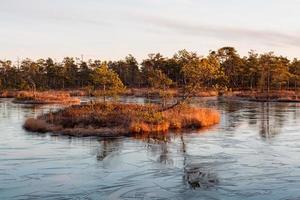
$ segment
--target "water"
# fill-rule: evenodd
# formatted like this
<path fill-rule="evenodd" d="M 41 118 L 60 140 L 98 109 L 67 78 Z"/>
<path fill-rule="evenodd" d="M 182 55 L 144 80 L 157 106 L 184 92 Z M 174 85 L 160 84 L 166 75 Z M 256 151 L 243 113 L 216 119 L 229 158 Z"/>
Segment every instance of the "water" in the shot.
<path fill-rule="evenodd" d="M 214 127 L 201 131 L 181 134 L 176 132 L 164 135 L 143 135 L 132 138 L 114 138 L 102 140 L 98 138 L 73 138 L 30 133 L 23 130 L 22 125 L 25 119 L 56 107 L 50 106 L 35 107 L 12 104 L 10 99 L 1 99 L 0 104 L 0 199 L 140 199 L 300 199 L 300 104 L 292 103 L 268 103 L 240 102 L 208 99 L 204 102 L 198 100 L 198 104 L 218 109 L 222 115 L 221 123 Z M 126 102 L 136 101 L 142 104 L 144 99 L 126 99 Z"/>

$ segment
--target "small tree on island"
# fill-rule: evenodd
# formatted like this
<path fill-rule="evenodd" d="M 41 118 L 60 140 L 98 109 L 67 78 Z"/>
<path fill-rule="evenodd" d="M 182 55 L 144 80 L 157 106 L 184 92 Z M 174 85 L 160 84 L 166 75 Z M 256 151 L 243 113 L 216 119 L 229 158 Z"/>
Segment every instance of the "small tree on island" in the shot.
<path fill-rule="evenodd" d="M 196 94 L 199 90 L 206 86 L 210 79 L 216 79 L 222 76 L 215 63 L 210 62 L 209 58 L 196 58 L 183 65 L 182 72 L 183 75 L 186 83 L 183 87 L 183 96 L 189 97 Z"/>
<path fill-rule="evenodd" d="M 297 89 L 300 82 L 300 60 L 296 59 L 294 59 L 289 68 L 289 70 L 291 74 L 291 81 L 294 86 L 294 89 L 296 97 L 297 99 Z"/>
<path fill-rule="evenodd" d="M 202 57 L 198 57 L 196 53 L 191 53 L 184 51 L 184 53 L 188 55 L 189 59 L 186 60 L 182 66 L 181 71 L 184 80 L 184 84 L 182 88 L 183 92 L 182 93 L 182 97 L 174 104 L 168 107 L 163 108 L 162 111 L 165 111 L 173 108 L 187 101 L 188 99 L 197 94 L 197 93 L 201 89 L 212 79 L 217 79 L 224 75 L 220 72 L 218 63 L 216 62 L 212 62 L 209 56 L 208 58 Z"/>
<path fill-rule="evenodd" d="M 122 82 L 116 73 L 108 68 L 108 65 L 104 62 L 98 67 L 94 70 L 91 76 L 92 81 L 94 88 L 96 96 L 103 96 L 104 103 L 106 101 L 106 97 L 109 96 L 114 96 L 114 97 L 123 91 L 124 91 L 125 88 Z M 95 90 L 100 89 L 100 92 Z"/>
<path fill-rule="evenodd" d="M 158 69 L 154 69 L 148 72 L 148 80 L 147 80 L 151 87 L 158 89 L 159 89 L 159 95 L 163 100 L 163 107 L 165 107 L 167 98 L 171 97 L 171 95 L 167 90 L 170 86 L 172 84 L 172 80 L 164 73 L 160 70 Z"/>

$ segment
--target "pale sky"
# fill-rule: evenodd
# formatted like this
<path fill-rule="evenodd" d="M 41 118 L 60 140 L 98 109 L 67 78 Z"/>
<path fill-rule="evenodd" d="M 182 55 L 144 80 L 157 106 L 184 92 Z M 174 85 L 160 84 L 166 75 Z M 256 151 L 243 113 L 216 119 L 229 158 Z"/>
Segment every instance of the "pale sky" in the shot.
<path fill-rule="evenodd" d="M 246 55 L 250 49 L 256 50 L 260 53 L 270 51 L 290 57 L 300 57 L 300 0 L 0 0 L 0 59 L 33 58 L 33 59 L 51 57 L 60 59 L 66 56 L 80 57 L 105 60 L 111 59 L 115 60 L 124 58 L 127 54 L 132 54 L 140 60 L 150 53 L 159 52 L 166 56 L 171 56 L 180 49 L 195 51 L 202 55 L 206 55 L 209 50 L 214 50 L 223 46 L 235 46 L 241 55 Z"/>

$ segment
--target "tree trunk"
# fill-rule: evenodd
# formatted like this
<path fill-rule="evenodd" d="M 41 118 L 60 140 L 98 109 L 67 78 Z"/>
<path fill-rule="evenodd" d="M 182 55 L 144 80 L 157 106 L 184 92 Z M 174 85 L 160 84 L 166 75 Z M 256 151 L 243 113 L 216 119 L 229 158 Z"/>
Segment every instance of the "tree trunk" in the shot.
<path fill-rule="evenodd" d="M 103 88 L 103 93 L 104 91 L 103 99 L 105 103 L 106 101 L 106 85 L 104 83 Z"/>
<path fill-rule="evenodd" d="M 269 99 L 270 85 L 270 69 L 268 69 L 268 74 L 267 87 L 268 99 Z"/>

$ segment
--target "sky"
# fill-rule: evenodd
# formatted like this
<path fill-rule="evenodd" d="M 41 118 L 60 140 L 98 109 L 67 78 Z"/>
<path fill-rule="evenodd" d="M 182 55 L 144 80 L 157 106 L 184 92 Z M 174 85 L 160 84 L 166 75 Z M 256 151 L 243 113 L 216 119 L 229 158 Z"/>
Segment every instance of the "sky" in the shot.
<path fill-rule="evenodd" d="M 211 50 L 215 50 L 224 46 L 234 46 L 239 52 L 241 56 L 246 55 L 249 50 L 255 50 L 259 53 L 273 51 L 278 54 L 290 57 L 300 57 L 300 0 L 0 0 L 0 59 L 9 59 L 13 60 L 27 58 L 37 59 L 51 57 L 57 59 L 61 59 L 66 56 L 79 57 L 83 56 L 84 59 L 90 59 L 113 60 L 122 59 L 129 54 L 133 55 L 140 61 L 150 53 L 155 53 L 159 52 L 166 56 L 171 56 L 179 50 L 185 49 L 205 55 Z"/>

